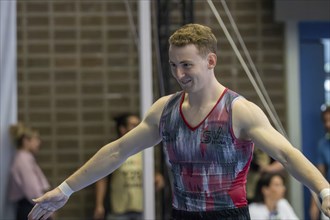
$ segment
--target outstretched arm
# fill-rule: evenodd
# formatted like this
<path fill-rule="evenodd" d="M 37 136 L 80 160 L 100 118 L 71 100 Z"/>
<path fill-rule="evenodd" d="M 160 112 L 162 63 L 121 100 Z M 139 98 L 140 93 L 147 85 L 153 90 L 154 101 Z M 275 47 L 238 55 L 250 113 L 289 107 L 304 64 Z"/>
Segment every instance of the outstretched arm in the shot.
<path fill-rule="evenodd" d="M 79 190 L 89 185 L 111 173 L 116 169 L 130 156 L 139 152 L 148 147 L 154 146 L 159 143 L 161 139 L 158 128 L 161 114 L 164 106 L 169 96 L 162 98 L 155 102 L 146 115 L 145 119 L 135 128 L 133 129 L 121 138 L 102 147 L 96 154 L 72 175 L 68 178 L 58 187 L 39 198 L 33 201 L 37 203 L 30 213 L 29 216 L 29 220 L 47 219 L 52 213 L 62 207 L 67 201 L 71 193 Z"/>
<path fill-rule="evenodd" d="M 299 181 L 318 194 L 325 189 L 329 189 L 329 184 L 315 166 L 309 161 L 306 158 L 302 153 L 291 145 L 286 138 L 285 138 L 272 127 L 266 116 L 258 106 L 244 99 L 238 99 L 233 106 L 233 122 L 235 135 L 244 139 L 250 139 L 262 150 L 278 161 Z M 326 215 L 330 216 L 330 195 L 323 197 L 323 210 Z M 328 191 L 326 190 L 322 192 Z"/>

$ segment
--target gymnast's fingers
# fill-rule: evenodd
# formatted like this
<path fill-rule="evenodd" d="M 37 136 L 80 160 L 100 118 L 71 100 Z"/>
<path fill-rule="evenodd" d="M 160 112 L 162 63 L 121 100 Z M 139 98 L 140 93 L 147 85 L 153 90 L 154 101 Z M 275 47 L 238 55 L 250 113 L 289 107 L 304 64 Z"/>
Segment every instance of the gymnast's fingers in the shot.
<path fill-rule="evenodd" d="M 42 210 L 39 204 L 36 204 L 30 212 L 28 216 L 28 220 L 33 220 L 37 219 L 38 214 L 42 211 Z"/>
<path fill-rule="evenodd" d="M 44 214 L 40 220 L 45 220 L 49 218 L 52 214 L 53 212 L 52 211 L 48 211 L 48 213 Z"/>

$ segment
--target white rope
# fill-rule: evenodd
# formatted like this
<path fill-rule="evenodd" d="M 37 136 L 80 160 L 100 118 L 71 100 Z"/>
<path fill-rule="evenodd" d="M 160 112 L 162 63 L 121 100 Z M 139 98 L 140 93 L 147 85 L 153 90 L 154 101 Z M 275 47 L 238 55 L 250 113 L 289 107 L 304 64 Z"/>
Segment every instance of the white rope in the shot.
<path fill-rule="evenodd" d="M 284 134 L 287 138 L 287 135 L 278 115 L 265 87 L 263 81 L 262 81 L 259 73 L 253 61 L 240 33 L 235 22 L 227 5 L 225 0 L 221 0 L 221 2 L 226 14 L 228 17 L 234 31 L 242 48 L 250 66 L 252 69 L 253 74 L 254 72 L 254 76 L 257 81 L 262 92 L 270 108 L 281 128 L 284 133 L 283 136 Z"/>
<path fill-rule="evenodd" d="M 234 51 L 236 55 L 247 75 L 261 101 L 275 126 L 277 130 L 281 132 L 282 134 L 286 136 L 286 133 L 283 128 L 279 123 L 270 108 L 259 87 L 251 73 L 246 63 L 238 49 L 236 45 L 226 27 L 215 7 L 212 1 L 213 0 L 207 0 L 208 3 L 212 11 L 219 23 L 223 31 Z"/>
<path fill-rule="evenodd" d="M 135 41 L 135 46 L 137 47 L 138 51 L 140 50 L 139 43 L 139 37 L 137 31 L 136 25 L 135 25 L 132 13 L 132 11 L 129 4 L 128 0 L 125 0 L 124 3 L 125 3 L 125 7 L 127 11 L 129 23 L 132 35 L 133 35 L 134 43 Z"/>

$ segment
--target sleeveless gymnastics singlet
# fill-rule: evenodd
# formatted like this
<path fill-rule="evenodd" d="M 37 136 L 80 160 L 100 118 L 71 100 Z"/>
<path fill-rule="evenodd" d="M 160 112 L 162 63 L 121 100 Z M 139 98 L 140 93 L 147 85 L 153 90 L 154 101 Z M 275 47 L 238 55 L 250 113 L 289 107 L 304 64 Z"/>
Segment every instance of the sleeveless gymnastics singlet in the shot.
<path fill-rule="evenodd" d="M 165 106 L 160 121 L 160 133 L 164 147 L 164 151 L 169 163 L 173 178 L 172 189 L 173 187 L 173 206 L 175 209 L 188 211 L 216 211 L 240 207 L 247 206 L 246 193 L 246 179 L 252 156 L 254 146 L 252 142 L 239 140 L 234 136 L 232 128 L 232 114 L 231 110 L 233 101 L 240 96 L 227 88 L 223 93 L 214 107 L 202 122 L 197 126 L 193 128 L 186 122 L 181 110 L 182 105 L 184 98 L 184 92 L 178 92 L 172 96 Z"/>

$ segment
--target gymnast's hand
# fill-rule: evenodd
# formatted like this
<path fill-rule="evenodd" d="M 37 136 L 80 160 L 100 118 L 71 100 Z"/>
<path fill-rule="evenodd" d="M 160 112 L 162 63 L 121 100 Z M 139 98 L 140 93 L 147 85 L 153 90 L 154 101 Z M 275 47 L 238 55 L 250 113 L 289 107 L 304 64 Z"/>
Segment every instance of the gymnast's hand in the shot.
<path fill-rule="evenodd" d="M 322 202 L 322 210 L 326 216 L 330 217 L 330 195 L 329 195 L 325 197 Z"/>
<path fill-rule="evenodd" d="M 61 190 L 58 187 L 48 192 L 42 196 L 38 198 L 33 200 L 36 204 L 31 211 L 28 216 L 28 220 L 45 220 L 52 215 L 53 211 L 54 212 L 63 206 L 68 201 L 69 197 L 63 194 Z"/>

